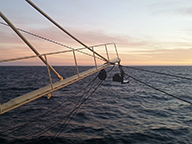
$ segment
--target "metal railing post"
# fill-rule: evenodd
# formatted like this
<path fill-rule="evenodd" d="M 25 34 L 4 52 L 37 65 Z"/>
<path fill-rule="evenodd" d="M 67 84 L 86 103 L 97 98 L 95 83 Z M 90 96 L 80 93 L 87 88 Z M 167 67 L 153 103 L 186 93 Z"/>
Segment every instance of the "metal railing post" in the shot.
<path fill-rule="evenodd" d="M 79 70 L 78 69 L 76 57 L 75 52 L 75 50 L 73 50 L 73 54 L 75 62 L 77 73 L 78 77 L 80 77 L 79 74 Z"/>
<path fill-rule="evenodd" d="M 117 49 L 115 42 L 114 45 L 116 53 L 118 59 L 120 59 L 119 56 Z"/>
<path fill-rule="evenodd" d="M 93 55 L 95 64 L 96 70 L 97 68 L 97 64 L 95 54 L 93 51 Z M 94 52 L 94 48 L 93 46 L 92 49 Z"/>
<path fill-rule="evenodd" d="M 109 62 L 109 56 L 107 48 L 107 45 L 105 43 L 105 48 L 108 60 Z"/>

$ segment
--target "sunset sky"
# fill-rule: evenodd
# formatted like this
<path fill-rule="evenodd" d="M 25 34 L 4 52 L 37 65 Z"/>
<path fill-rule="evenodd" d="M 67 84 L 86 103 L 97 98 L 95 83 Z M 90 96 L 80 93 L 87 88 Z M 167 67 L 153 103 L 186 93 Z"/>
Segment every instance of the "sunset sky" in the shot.
<path fill-rule="evenodd" d="M 105 0 L 30 0 L 34 3 L 70 33 L 89 46 L 107 43 L 116 43 L 121 60 L 123 65 L 192 65 L 192 1 L 188 0 Z M 65 34 L 33 8 L 24 0 L 0 0 L 0 11 L 17 27 L 59 42 L 68 46 L 75 48 L 80 48 L 83 47 L 72 40 Z M 9 27 L 0 24 L 0 60 L 19 57 L 34 55 L 32 52 Z M 66 50 L 66 48 L 45 41 L 29 35 L 22 33 L 40 53 L 54 52 L 55 51 Z M 73 56 L 71 52 L 64 55 L 50 56 L 48 59 L 51 64 L 56 65 L 71 65 L 73 63 Z M 37 59 L 29 59 L 29 60 L 1 63 L 0 65 L 42 65 L 41 61 Z M 93 60 L 82 54 L 77 54 L 77 59 L 82 63 L 80 64 L 90 65 Z M 113 47 L 109 47 L 109 52 L 113 54 L 114 50 Z M 101 50 L 105 51 L 102 47 L 97 50 L 102 54 Z M 0 23 L 5 21 L 0 17 Z"/>

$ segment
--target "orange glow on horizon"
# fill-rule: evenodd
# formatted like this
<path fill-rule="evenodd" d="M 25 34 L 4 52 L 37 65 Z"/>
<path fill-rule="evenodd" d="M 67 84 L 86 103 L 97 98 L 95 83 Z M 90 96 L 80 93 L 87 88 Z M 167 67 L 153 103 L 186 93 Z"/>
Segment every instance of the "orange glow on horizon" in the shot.
<path fill-rule="evenodd" d="M 85 32 L 85 35 L 82 31 L 81 35 L 84 35 L 80 38 L 87 40 L 88 45 L 95 45 L 95 42 L 98 41 L 103 42 L 100 40 L 108 40 L 110 39 L 116 43 L 121 62 L 124 65 L 192 65 L 192 57 L 191 59 L 192 49 L 190 43 L 178 42 L 162 42 L 144 41 L 136 39 L 131 38 L 119 37 L 109 37 L 105 34 L 98 35 L 98 32 L 97 34 Z M 3 34 L 3 36 L 0 40 L 0 60 L 28 56 L 35 55 L 26 44 L 19 39 L 15 34 L 10 36 L 10 32 L 9 35 Z M 66 48 L 59 46 L 43 40 L 41 40 L 31 36 L 25 35 L 29 41 L 41 54 L 46 53 L 67 50 L 70 50 Z M 48 60 L 51 65 L 70 65 L 74 66 L 75 64 L 73 54 L 72 52 L 68 53 L 51 56 L 48 56 Z M 45 65 L 37 58 L 27 60 L 7 63 L 0 63 L 0 65 Z M 95 65 L 93 58 L 76 52 L 76 57 L 79 65 Z M 48 38 L 51 36 L 54 40 L 60 42 L 64 38 L 57 34 L 54 34 L 56 31 L 52 30 L 53 34 L 51 35 L 44 30 L 38 32 Z M 114 46 L 108 46 L 109 56 L 111 60 L 116 57 Z M 100 47 L 96 47 L 95 50 L 102 55 L 107 58 L 105 49 L 105 45 Z M 73 48 L 77 48 L 77 44 L 72 40 L 66 40 L 67 45 L 71 46 Z M 92 56 L 94 54 L 88 50 L 84 51 Z M 103 61 L 97 60 L 98 65 L 105 63 Z M 94 41 L 88 41 L 94 38 Z M 172 48 L 167 50 L 166 47 Z M 78 36 L 80 33 L 78 30 Z M 177 47 L 181 47 L 180 49 Z M 156 47 L 156 49 L 153 48 Z"/>

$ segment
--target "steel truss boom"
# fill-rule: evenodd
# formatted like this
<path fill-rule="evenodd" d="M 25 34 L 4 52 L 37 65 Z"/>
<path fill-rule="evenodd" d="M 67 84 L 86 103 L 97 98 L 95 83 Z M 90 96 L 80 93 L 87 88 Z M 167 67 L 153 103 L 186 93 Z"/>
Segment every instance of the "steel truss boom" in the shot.
<path fill-rule="evenodd" d="M 100 66 L 98 66 L 83 72 L 75 75 L 71 77 L 64 79 L 53 84 L 39 89 L 35 91 L 25 94 L 16 98 L 12 99 L 9 101 L 1 105 L 0 110 L 0 114 L 2 114 L 16 108 L 28 103 L 37 99 L 41 97 L 49 94 L 55 91 L 73 83 L 80 80 L 105 68 L 111 66 L 109 65 L 117 63 L 121 60 L 117 59 L 116 59 L 111 61 L 109 62 L 111 63 L 106 63 Z"/>
<path fill-rule="evenodd" d="M 55 53 L 40 54 L 30 43 L 18 30 L 6 17 L 0 10 L 0 15 L 2 18 L 13 30 L 25 43 L 36 55 L 37 56 L 31 56 L 14 59 L 4 60 L 0 61 L 0 62 L 17 60 L 30 58 L 35 57 L 39 57 L 47 67 L 50 81 L 50 85 L 44 87 L 26 94 L 20 96 L 10 100 L 7 102 L 2 104 L 2 106 L 0 103 L 0 114 L 2 114 L 16 108 L 35 100 L 43 96 L 47 95 L 48 98 L 50 98 L 52 92 L 53 92 L 73 83 L 82 79 L 99 71 L 111 65 L 114 65 L 120 63 L 120 62 L 115 43 L 114 46 L 116 51 L 117 57 L 114 59 L 110 60 L 109 57 L 106 44 L 105 45 L 106 52 L 107 54 L 108 60 L 96 52 L 94 51 L 93 47 L 91 48 L 86 45 L 73 36 L 64 29 L 54 21 L 28 0 L 25 0 L 29 3 L 39 11 L 46 17 L 63 31 L 66 33 L 75 40 L 84 46 L 82 49 L 86 48 L 93 52 L 93 56 L 95 63 L 95 67 L 86 71 L 79 73 L 77 62 L 75 54 L 75 50 L 76 51 L 81 49 L 76 49 L 72 50 L 74 58 L 77 71 L 77 74 L 73 76 L 69 77 L 65 79 L 61 76 L 57 72 L 47 61 L 47 57 L 45 56 L 49 55 L 61 53 L 65 52 L 67 51 L 53 52 Z M 53 71 L 53 72 L 60 80 L 60 81 L 53 83 L 52 82 L 51 76 L 49 70 L 49 69 Z M 96 55 L 103 59 L 106 63 L 100 66 L 97 66 L 96 58 L 95 55 Z"/>

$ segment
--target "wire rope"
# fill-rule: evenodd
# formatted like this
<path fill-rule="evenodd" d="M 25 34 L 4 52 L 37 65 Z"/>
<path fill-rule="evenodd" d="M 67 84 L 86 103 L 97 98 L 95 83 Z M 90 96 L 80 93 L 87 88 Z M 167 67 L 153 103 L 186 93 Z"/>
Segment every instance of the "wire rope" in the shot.
<path fill-rule="evenodd" d="M 38 121 L 36 120 L 40 120 L 40 117 L 50 114 L 58 110 L 58 111 L 62 109 L 58 106 L 60 106 L 64 104 L 64 103 L 69 101 L 69 100 L 73 98 L 71 97 L 69 98 L 65 101 L 59 104 L 50 110 L 48 110 L 48 111 L 33 118 L 28 122 L 24 124 L 14 127 L 0 133 L 6 133 L 8 135 L 14 132 L 19 130 L 25 126 L 26 126 L 32 123 Z M 63 106 L 61 107 L 64 108 L 72 103 L 74 101 L 70 102 L 70 103 Z M 12 131 L 10 132 L 7 131 Z M 74 98 L 73 100 L 75 100 Z"/>
<path fill-rule="evenodd" d="M 50 125 L 50 126 L 40 130 L 36 132 L 30 134 L 24 137 L 25 138 L 29 138 L 30 137 L 35 138 L 43 134 L 49 130 L 53 127 L 57 125 L 57 124 L 62 122 L 64 118 L 65 118 L 69 117 L 71 113 L 70 113 L 66 115 L 61 118 L 60 120 L 56 121 Z M 93 79 L 86 87 L 87 88 L 97 77 Z M 85 91 L 83 92 L 82 97 L 85 92 L 86 89 L 82 90 Z M 32 136 L 34 135 L 38 135 L 36 137 Z"/>
<path fill-rule="evenodd" d="M 179 78 L 188 80 L 192 80 L 192 78 L 189 78 L 175 75 L 165 73 L 153 71 L 140 68 L 127 66 L 123 66 L 124 68 L 128 68 L 136 70 L 144 71 L 157 74 L 168 76 Z"/>
<path fill-rule="evenodd" d="M 58 42 L 45 37 L 35 34 L 25 30 L 18 28 L 16 29 L 18 30 L 25 33 L 39 38 L 50 42 L 61 46 L 65 47 L 69 49 L 78 51 L 79 52 L 89 56 L 94 57 L 93 55 L 87 53 L 80 50 L 76 50 L 76 49 L 63 44 Z M 9 25 L 5 23 L 1 22 L 0 23 L 1 24 L 9 27 Z M 99 59 L 104 61 L 102 58 L 95 56 L 95 58 Z"/>
<path fill-rule="evenodd" d="M 49 130 L 53 127 L 60 123 L 62 123 L 64 120 L 64 124 L 65 123 L 70 119 L 71 115 L 75 115 L 76 114 L 72 112 L 76 112 L 75 111 L 77 107 L 75 108 L 68 114 L 64 116 L 58 121 L 57 121 L 53 124 L 47 129 L 46 129 L 43 131 L 39 130 L 41 131 L 39 131 L 40 133 L 34 137 L 31 137 L 34 139 L 38 137 L 43 134 Z M 35 132 L 35 134 L 36 134 L 36 133 Z"/>
<path fill-rule="evenodd" d="M 7 135 L 14 132 L 19 130 L 25 126 L 26 126 L 32 123 L 33 122 L 34 122 L 40 119 L 40 117 L 50 114 L 51 114 L 57 111 L 57 110 L 59 111 L 66 107 L 68 105 L 72 103 L 79 98 L 74 99 L 72 98 L 74 97 L 71 97 L 69 98 L 63 102 L 54 107 L 50 110 L 48 110 L 48 111 L 33 118 L 28 122 L 22 125 L 17 126 L 6 130 L 1 132 L 2 133 L 6 133 Z M 77 94 L 78 94 L 85 91 L 87 87 L 92 83 L 90 82 L 85 88 L 76 94 L 74 95 L 77 96 Z M 64 103 L 69 101 L 70 100 L 73 99 L 71 102 L 69 104 L 62 106 Z M 7 132 L 10 131 L 12 132 Z M 63 107 L 60 107 L 61 106 Z"/>
<path fill-rule="evenodd" d="M 136 81 L 142 83 L 142 84 L 151 88 L 155 90 L 165 94 L 172 97 L 187 103 L 192 105 L 192 102 L 186 100 L 179 97 L 175 96 L 160 89 L 146 83 L 138 79 L 137 79 L 134 77 L 126 73 L 126 75 L 127 75 Z"/>
<path fill-rule="evenodd" d="M 106 72 L 108 73 L 113 70 L 113 68 L 116 66 L 114 65 L 110 68 L 112 69 L 110 69 Z"/>
<path fill-rule="evenodd" d="M 73 109 L 72 113 L 72 117 L 70 114 L 71 117 L 70 117 L 66 120 L 61 128 L 54 136 L 54 137 L 58 137 L 61 133 L 66 127 L 71 120 L 75 115 L 80 107 L 81 107 L 83 103 L 87 101 L 89 98 L 97 89 L 101 84 L 103 81 L 104 80 L 100 81 L 98 85 L 97 85 L 95 89 L 94 87 L 94 89 L 87 97 L 83 99 L 81 103 Z"/>

